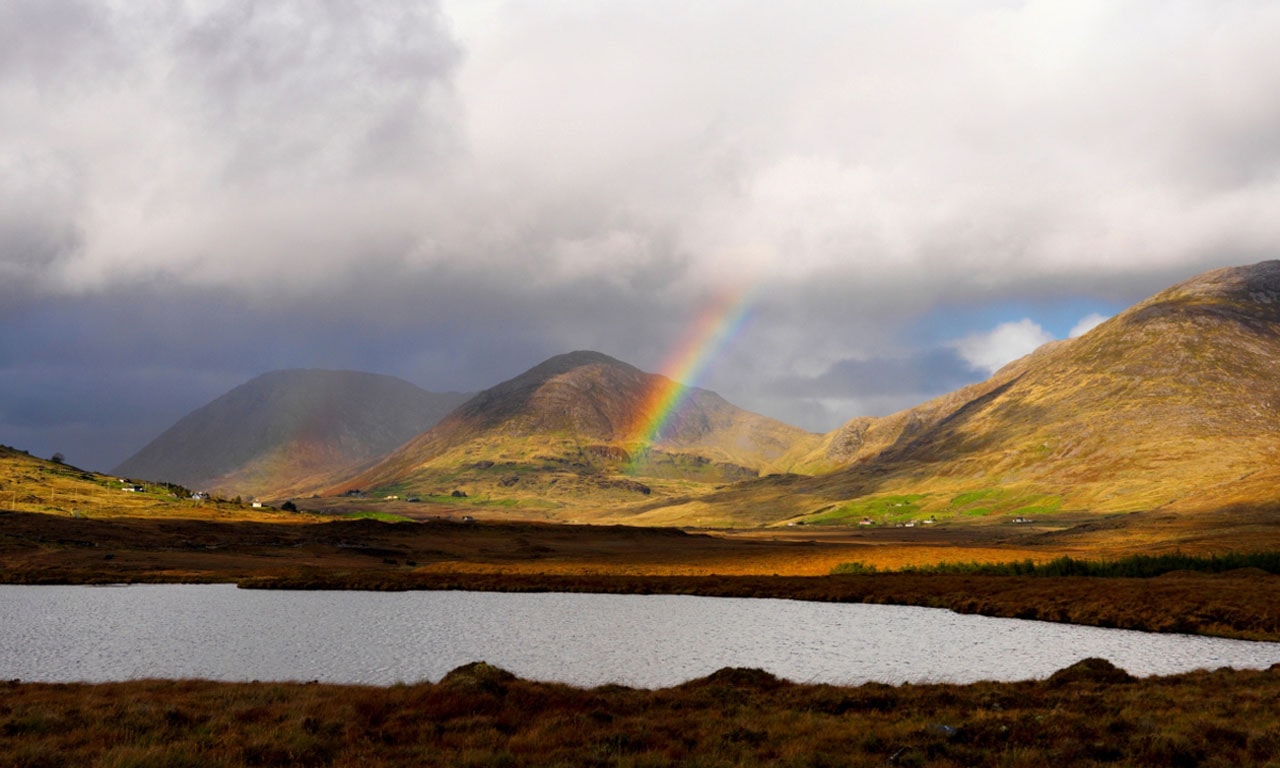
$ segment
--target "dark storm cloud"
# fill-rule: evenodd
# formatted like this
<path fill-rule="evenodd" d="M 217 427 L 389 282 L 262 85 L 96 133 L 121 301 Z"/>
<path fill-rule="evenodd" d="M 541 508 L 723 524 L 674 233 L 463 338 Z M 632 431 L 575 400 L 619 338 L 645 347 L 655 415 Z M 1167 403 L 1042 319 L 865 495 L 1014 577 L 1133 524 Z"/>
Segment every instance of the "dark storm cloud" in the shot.
<path fill-rule="evenodd" d="M 44 457 L 60 451 L 74 466 L 107 472 L 130 453 L 145 444 L 186 413 L 241 382 L 237 380 L 210 378 L 205 372 L 178 367 L 143 371 L 123 366 L 111 366 L 89 369 L 75 362 L 23 366 L 0 370 L 0 386 L 6 395 L 0 409 L 0 441 Z"/>
<path fill-rule="evenodd" d="M 395 375 L 433 391 L 477 391 L 518 374 L 550 356 L 579 348 L 603 349 L 624 359 L 657 358 L 664 352 L 654 331 L 664 325 L 660 306 L 640 295 L 605 284 L 520 291 L 518 278 L 481 287 L 469 278 L 437 274 L 396 287 L 379 286 L 379 312 L 369 313 L 362 294 L 337 291 L 300 300 L 284 296 L 274 300 L 222 291 L 196 291 L 177 283 L 120 289 L 90 297 L 63 297 L 6 309 L 2 317 L 5 327 L 25 330 L 0 334 L 0 441 L 46 456 L 60 450 L 77 466 L 109 470 L 188 412 L 261 373 L 282 368 L 356 369 Z M 634 329 L 635 335 L 614 333 L 615 326 L 593 320 L 610 313 L 629 322 L 616 324 Z"/>
<path fill-rule="evenodd" d="M 943 394 L 979 380 L 980 376 L 972 368 L 954 349 L 937 349 L 927 351 L 913 357 L 839 361 L 818 376 L 810 378 L 795 377 L 778 382 L 777 389 L 779 393 L 808 398 L 842 398 L 847 399 L 907 395 L 913 397 Z"/>

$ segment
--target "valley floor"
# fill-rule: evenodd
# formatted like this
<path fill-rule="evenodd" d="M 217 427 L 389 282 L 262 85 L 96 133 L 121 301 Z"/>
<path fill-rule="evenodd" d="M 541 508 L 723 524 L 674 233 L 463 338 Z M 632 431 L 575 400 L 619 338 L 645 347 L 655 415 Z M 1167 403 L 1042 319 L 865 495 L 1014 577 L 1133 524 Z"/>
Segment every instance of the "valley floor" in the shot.
<path fill-rule="evenodd" d="M 1274 527 L 1266 519 L 1238 518 L 1235 532 L 1191 527 L 1179 535 L 1180 520 L 1130 517 L 1036 526 L 961 526 L 910 531 L 887 529 L 872 531 L 788 528 L 714 534 L 666 529 L 430 519 L 419 523 L 389 523 L 366 519 L 319 522 L 308 516 L 221 521 L 155 517 L 74 518 L 49 514 L 0 512 L 0 583 L 232 582 L 258 588 L 449 589 L 692 594 L 921 605 L 981 614 L 1163 632 L 1198 633 L 1249 639 L 1280 640 L 1280 612 L 1274 609 L 1280 576 L 1250 569 L 1221 574 L 1173 573 L 1155 578 L 1046 577 L 903 573 L 828 575 L 841 562 L 887 567 L 940 562 L 1048 560 L 1062 555 L 1099 557 L 1108 541 L 1113 556 L 1155 549 L 1141 544 L 1157 534 L 1188 553 L 1278 549 Z M 1224 537 L 1247 538 L 1253 547 L 1227 547 Z"/>

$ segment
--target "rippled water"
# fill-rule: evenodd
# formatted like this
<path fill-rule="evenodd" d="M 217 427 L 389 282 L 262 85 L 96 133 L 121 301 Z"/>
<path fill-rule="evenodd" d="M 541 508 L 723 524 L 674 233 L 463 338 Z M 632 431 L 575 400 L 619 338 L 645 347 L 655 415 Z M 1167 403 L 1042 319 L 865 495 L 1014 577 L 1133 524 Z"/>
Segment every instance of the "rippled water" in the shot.
<path fill-rule="evenodd" d="M 759 667 L 791 680 L 834 683 L 1005 680 L 1042 678 L 1084 657 L 1101 656 L 1137 675 L 1168 674 L 1200 668 L 1261 668 L 1280 662 L 1280 644 L 1144 633 L 955 614 L 941 609 L 876 605 L 829 604 L 782 600 L 666 596 L 452 592 L 304 592 L 241 590 L 229 585 L 144 585 L 124 587 L 0 586 L 0 679 L 55 681 L 104 681 L 149 677 L 229 680 L 300 680 L 376 684 L 437 680 L 458 665 L 481 659 L 527 678 L 591 686 L 612 682 L 641 687 L 666 687 L 730 666 Z"/>

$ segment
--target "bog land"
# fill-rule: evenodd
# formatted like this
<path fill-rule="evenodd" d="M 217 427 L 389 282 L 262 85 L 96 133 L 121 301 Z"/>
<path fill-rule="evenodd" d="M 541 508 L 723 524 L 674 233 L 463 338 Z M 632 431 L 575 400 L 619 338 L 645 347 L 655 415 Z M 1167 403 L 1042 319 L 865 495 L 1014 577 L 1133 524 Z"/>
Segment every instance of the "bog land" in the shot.
<path fill-rule="evenodd" d="M 1102 660 L 1086 660 L 1041 682 L 832 686 L 786 683 L 758 670 L 732 669 L 657 692 L 612 686 L 590 689 L 521 680 L 482 663 L 459 669 L 437 683 L 374 687 L 311 684 L 144 680 L 100 685 L 0 682 L 0 766 L 358 765 L 651 766 L 678 765 L 1266 765 L 1280 758 L 1280 670 L 1220 670 L 1136 680 Z M 442 589 L 670 593 L 925 605 L 988 615 L 1280 641 L 1280 616 L 1273 601 L 1280 577 L 1247 562 L 1270 566 L 1269 552 L 1280 550 L 1280 533 L 1267 510 L 1235 509 L 1193 517 L 1156 514 L 1045 518 L 1018 524 L 859 528 L 802 526 L 736 531 L 707 531 L 486 520 L 475 506 L 439 504 L 343 506 L 332 501 L 293 514 L 230 504 L 160 504 L 126 492 L 129 505 L 77 515 L 62 511 L 0 511 L 0 582 L 24 583 L 226 582 L 266 588 Z M 1054 563 L 1126 563 L 1161 554 L 1163 567 L 1134 576 L 1051 575 Z M 936 568 L 941 563 L 1006 563 L 1003 573 L 970 567 Z M 1229 560 L 1225 552 L 1253 553 L 1255 560 Z"/>
<path fill-rule="evenodd" d="M 709 531 L 474 520 L 467 509 L 417 504 L 420 521 L 387 510 L 372 514 L 328 506 L 316 515 L 246 511 L 241 518 L 222 508 L 217 519 L 161 516 L 76 517 L 42 513 L 0 512 L 0 582 L 14 583 L 232 582 L 246 587 L 308 589 L 447 589 L 689 594 L 919 605 L 993 616 L 1025 618 L 1151 631 L 1198 633 L 1249 639 L 1280 640 L 1280 614 L 1273 606 L 1280 579 L 1265 552 L 1280 550 L 1280 529 L 1268 514 L 1226 510 L 1218 521 L 1145 514 L 1036 521 L 1026 524 L 934 526 L 869 530 L 804 527 L 738 531 Z M 1122 562 L 1165 553 L 1164 568 L 1112 571 L 1135 576 L 1095 576 L 1083 568 L 1029 572 L 1029 564 Z M 1230 560 L 1223 552 L 1254 552 L 1254 559 Z M 1007 565 L 1003 571 L 973 567 L 981 563 Z"/>
<path fill-rule="evenodd" d="M 1101 659 L 1086 659 L 1040 682 L 835 686 L 788 683 L 756 669 L 726 669 L 675 687 L 654 691 L 612 686 L 589 689 L 522 680 L 482 662 L 458 668 L 438 682 L 380 688 L 296 683 L 251 684 L 153 680 L 95 685 L 0 683 L 0 766 L 673 766 L 965 766 L 1123 765 L 1206 766 L 1270 765 L 1280 754 L 1280 670 L 1220 670 L 1137 680 Z"/>

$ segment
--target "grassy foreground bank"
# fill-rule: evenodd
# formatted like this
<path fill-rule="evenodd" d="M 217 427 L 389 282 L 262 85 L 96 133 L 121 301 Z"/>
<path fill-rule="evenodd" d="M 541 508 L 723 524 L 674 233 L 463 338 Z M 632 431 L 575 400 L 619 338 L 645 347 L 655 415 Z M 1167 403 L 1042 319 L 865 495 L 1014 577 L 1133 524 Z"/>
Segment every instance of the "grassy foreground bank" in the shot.
<path fill-rule="evenodd" d="M 1010 683 L 833 686 L 792 684 L 757 670 L 730 669 L 675 687 L 653 691 L 611 686 L 589 689 L 520 680 L 484 663 L 458 668 L 439 682 L 381 688 L 311 684 L 144 681 L 96 685 L 0 683 L 0 766 L 101 766 L 531 766 L 960 766 L 1129 765 L 1194 766 L 1276 765 L 1280 758 L 1280 670 L 1199 672 L 1162 678 L 1135 679 L 1104 661 L 1089 658 L 1042 681 Z"/>

